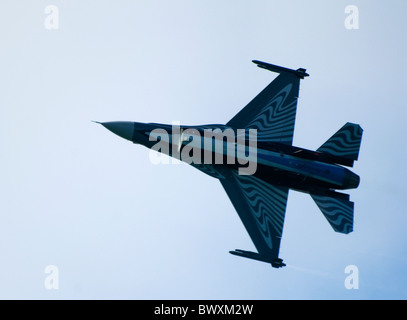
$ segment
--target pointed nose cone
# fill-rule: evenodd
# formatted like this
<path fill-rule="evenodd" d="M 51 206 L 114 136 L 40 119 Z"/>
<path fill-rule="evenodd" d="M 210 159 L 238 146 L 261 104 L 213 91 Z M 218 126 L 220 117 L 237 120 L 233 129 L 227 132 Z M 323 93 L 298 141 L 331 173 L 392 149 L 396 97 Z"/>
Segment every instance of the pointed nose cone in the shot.
<path fill-rule="evenodd" d="M 133 139 L 134 131 L 134 127 L 135 127 L 133 122 L 129 122 L 119 121 L 117 122 L 107 122 L 101 123 L 103 126 L 115 134 L 125 139 L 132 141 Z"/>

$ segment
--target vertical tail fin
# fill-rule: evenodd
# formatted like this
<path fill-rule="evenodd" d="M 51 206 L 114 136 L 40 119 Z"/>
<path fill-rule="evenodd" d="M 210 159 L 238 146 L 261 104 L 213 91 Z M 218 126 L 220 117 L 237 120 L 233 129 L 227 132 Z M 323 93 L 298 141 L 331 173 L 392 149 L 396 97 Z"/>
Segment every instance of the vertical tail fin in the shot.
<path fill-rule="evenodd" d="M 336 232 L 347 234 L 353 231 L 354 203 L 350 201 L 345 199 L 328 196 L 315 195 L 311 194 L 311 196 L 318 206 L 332 227 Z"/>
<path fill-rule="evenodd" d="M 360 147 L 363 130 L 360 125 L 351 123 L 348 122 L 320 147 L 316 151 L 323 153 L 328 154 L 334 157 L 338 158 L 338 163 L 341 163 L 345 165 L 353 166 L 353 161 L 356 161 L 358 158 Z"/>

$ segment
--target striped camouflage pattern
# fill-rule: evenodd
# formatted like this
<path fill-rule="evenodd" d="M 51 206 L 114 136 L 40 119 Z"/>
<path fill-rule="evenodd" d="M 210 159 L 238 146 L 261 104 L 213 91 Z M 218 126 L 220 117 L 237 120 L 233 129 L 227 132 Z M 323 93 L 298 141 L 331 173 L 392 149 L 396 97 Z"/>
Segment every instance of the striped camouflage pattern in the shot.
<path fill-rule="evenodd" d="M 323 153 L 327 153 L 331 155 L 336 156 L 342 157 L 353 160 L 357 160 L 359 152 L 363 130 L 358 124 L 354 124 L 348 122 L 320 147 L 316 151 Z"/>
<path fill-rule="evenodd" d="M 292 145 L 299 90 L 299 78 L 284 75 L 280 75 L 233 118 L 226 125 L 237 128 L 257 129 L 257 141 L 270 141 L 283 143 L 288 145 Z"/>
<path fill-rule="evenodd" d="M 282 234 L 289 188 L 269 184 L 253 176 L 247 175 L 239 175 L 232 170 L 230 179 L 220 180 L 231 201 L 236 209 L 252 240 L 259 252 L 273 259 L 278 258 L 278 253 Z"/>
<path fill-rule="evenodd" d="M 354 203 L 350 201 L 327 196 L 313 195 L 312 193 L 311 196 L 314 200 L 330 224 L 335 231 L 341 233 L 347 234 L 353 231 Z"/>

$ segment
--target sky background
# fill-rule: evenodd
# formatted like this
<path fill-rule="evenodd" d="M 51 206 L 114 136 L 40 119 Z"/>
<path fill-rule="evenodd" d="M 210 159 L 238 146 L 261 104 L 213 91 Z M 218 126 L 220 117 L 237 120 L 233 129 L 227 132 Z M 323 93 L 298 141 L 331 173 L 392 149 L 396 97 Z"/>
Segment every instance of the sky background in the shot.
<path fill-rule="evenodd" d="M 407 70 L 407 4 L 405 0 L 377 1 L 272 1 L 213 0 L 203 1 L 160 0 L 121 1 L 3 0 L 0 4 L 0 176 L 0 299 L 407 299 L 407 293 L 407 184 L 406 112 Z M 256 250 L 219 181 L 187 165 L 153 165 L 149 160 L 149 150 L 120 138 L 91 121 L 128 121 L 191 124 L 226 123 L 277 75 L 258 68 L 252 62 L 253 58 L 294 69 L 305 67 L 310 76 L 301 82 L 294 140 L 294 146 L 316 149 L 348 121 L 360 124 L 364 130 L 359 160 L 352 170 L 361 176 L 360 188 L 349 191 L 355 206 L 354 232 L 348 235 L 335 233 L 309 195 L 290 191 L 280 254 L 287 264 L 287 268 L 275 269 L 267 264 L 230 255 L 232 249 Z M 349 30 L 344 26 L 346 5 L 356 5 L 359 10 L 359 30 Z M 47 5 L 56 5 L 59 11 L 59 30 L 48 30 L 44 24 Z M 59 289 L 49 290 L 43 285 L 47 275 L 44 271 L 49 264 L 57 266 L 59 273 Z M 344 284 L 348 264 L 357 266 L 359 273 L 359 290 L 347 290 Z"/>

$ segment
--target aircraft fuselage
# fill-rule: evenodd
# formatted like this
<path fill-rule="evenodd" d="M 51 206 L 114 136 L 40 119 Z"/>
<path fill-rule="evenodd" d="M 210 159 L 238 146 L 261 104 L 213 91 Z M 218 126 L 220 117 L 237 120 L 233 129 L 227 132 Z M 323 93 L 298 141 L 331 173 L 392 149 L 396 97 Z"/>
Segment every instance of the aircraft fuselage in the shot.
<path fill-rule="evenodd" d="M 225 133 L 228 129 L 237 134 L 237 130 L 221 125 L 183 126 L 175 127 L 171 125 L 131 122 L 112 122 L 109 129 L 109 123 L 103 124 L 110 130 L 123 137 L 122 133 L 112 128 L 117 124 L 130 127 L 128 136 L 124 138 L 193 165 L 209 165 L 219 172 L 225 167 L 238 170 L 254 164 L 256 169 L 249 173 L 270 184 L 288 187 L 297 191 L 322 195 L 331 193 L 335 190 L 341 190 L 357 188 L 359 181 L 359 177 L 348 169 L 335 163 L 335 159 L 325 154 L 276 142 L 255 141 L 254 145 L 250 145 L 250 138 L 246 133 L 240 141 L 237 135 L 228 137 Z M 206 134 L 210 130 L 219 134 L 211 136 Z M 232 161 L 228 158 L 231 154 L 236 157 Z M 155 147 L 159 144 L 159 148 Z"/>

